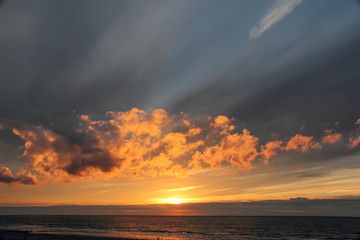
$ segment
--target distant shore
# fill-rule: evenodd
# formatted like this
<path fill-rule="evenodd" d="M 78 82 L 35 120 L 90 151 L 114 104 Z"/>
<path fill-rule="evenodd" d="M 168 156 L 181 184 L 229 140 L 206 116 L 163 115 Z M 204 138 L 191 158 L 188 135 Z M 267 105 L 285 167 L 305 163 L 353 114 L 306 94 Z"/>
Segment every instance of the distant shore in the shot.
<path fill-rule="evenodd" d="M 47 233 L 43 233 L 27 231 L 7 230 L 0 230 L 0 240 L 8 240 L 12 239 L 21 240 L 72 240 L 136 240 L 136 238 L 128 238 L 101 236 L 96 236 L 77 234 L 71 234 L 63 233 L 65 234 Z"/>

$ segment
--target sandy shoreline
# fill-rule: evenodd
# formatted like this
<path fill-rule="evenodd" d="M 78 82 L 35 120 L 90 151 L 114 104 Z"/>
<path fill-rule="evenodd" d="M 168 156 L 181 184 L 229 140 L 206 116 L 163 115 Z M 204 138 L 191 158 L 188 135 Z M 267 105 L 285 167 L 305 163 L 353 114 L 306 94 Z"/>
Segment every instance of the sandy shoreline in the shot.
<path fill-rule="evenodd" d="M 63 233 L 65 234 L 47 233 L 42 233 L 26 231 L 6 230 L 0 230 L 0 240 L 6 240 L 10 239 L 19 240 L 53 240 L 114 240 L 118 239 L 119 240 L 133 240 L 138 238 L 125 238 L 117 237 L 99 236 L 95 236 L 79 234 Z"/>

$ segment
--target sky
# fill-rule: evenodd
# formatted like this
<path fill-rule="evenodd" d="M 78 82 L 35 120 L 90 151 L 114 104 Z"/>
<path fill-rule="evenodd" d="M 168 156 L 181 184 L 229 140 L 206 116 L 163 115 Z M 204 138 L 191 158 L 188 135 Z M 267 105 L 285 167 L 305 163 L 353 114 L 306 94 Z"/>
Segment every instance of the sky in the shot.
<path fill-rule="evenodd" d="M 236 212 L 251 215 L 263 210 L 262 214 L 273 213 L 342 215 L 360 215 L 360 30 L 360 2 L 356 0 L 287 0 L 169 1 L 33 0 L 29 1 L 1 0 L 0 8 L 0 213 L 14 213 L 20 209 L 50 206 L 84 206 L 84 212 L 92 213 L 93 206 L 121 206 L 130 211 L 135 206 L 138 215 L 147 205 L 153 215 L 153 206 L 173 204 L 172 208 L 185 205 L 206 215 L 223 213 L 243 202 Z M 312 212 L 298 207 L 304 203 L 315 206 Z M 349 201 L 353 202 L 355 211 L 347 209 Z M 322 200 L 328 208 L 317 209 Z"/>

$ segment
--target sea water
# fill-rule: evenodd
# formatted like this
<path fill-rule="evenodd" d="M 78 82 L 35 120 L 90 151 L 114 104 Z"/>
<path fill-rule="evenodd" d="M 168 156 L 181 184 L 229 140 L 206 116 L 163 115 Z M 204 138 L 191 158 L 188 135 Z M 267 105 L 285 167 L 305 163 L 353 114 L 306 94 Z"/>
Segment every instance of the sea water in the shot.
<path fill-rule="evenodd" d="M 75 234 L 110 237 L 122 237 L 140 239 L 360 239 L 360 218 L 334 217 L 240 217 L 202 217 L 198 216 L 194 217 L 183 216 L 52 216 L 54 215 L 18 216 L 0 216 L 0 229 L 29 230 L 40 233 Z"/>

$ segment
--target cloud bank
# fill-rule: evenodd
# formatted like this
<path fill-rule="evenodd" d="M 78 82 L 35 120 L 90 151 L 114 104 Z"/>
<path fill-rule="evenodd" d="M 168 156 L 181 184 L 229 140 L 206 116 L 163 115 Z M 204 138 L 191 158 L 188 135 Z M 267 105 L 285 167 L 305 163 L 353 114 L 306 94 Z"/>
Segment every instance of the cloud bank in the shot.
<path fill-rule="evenodd" d="M 79 179 L 89 180 L 106 179 L 113 177 L 175 176 L 182 177 L 204 170 L 221 171 L 225 173 L 229 170 L 249 170 L 254 168 L 253 162 L 257 160 L 263 161 L 266 166 L 270 159 L 282 151 L 300 151 L 304 153 L 310 151 L 318 151 L 322 149 L 322 144 L 335 144 L 341 140 L 341 134 L 326 131 L 321 143 L 315 140 L 313 136 L 305 136 L 298 134 L 288 139 L 270 141 L 260 145 L 258 137 L 252 134 L 246 129 L 239 130 L 232 124 L 234 120 L 222 115 L 207 118 L 204 122 L 191 120 L 187 114 L 182 113 L 170 115 L 163 109 L 145 111 L 134 108 L 126 112 L 107 112 L 105 120 L 93 120 L 87 115 L 78 116 L 78 123 L 71 134 L 65 134 L 45 126 L 0 124 L 1 128 L 11 128 L 13 132 L 25 141 L 23 155 L 27 160 L 26 168 L 14 176 L 8 168 L 4 167 L 0 168 L 0 182 L 12 184 L 41 184 L 50 181 L 61 183 L 73 182 Z"/>
<path fill-rule="evenodd" d="M 251 40 L 256 38 L 269 29 L 276 23 L 280 21 L 286 16 L 292 12 L 295 8 L 298 5 L 303 1 L 301 0 L 277 0 L 273 5 L 272 7 L 264 17 L 262 17 L 258 25 L 252 28 L 250 31 L 249 39 Z"/>
<path fill-rule="evenodd" d="M 31 215 L 37 214 L 54 215 L 112 215 L 170 215 L 227 216 L 308 216 L 337 216 L 360 217 L 360 212 L 354 210 L 360 208 L 360 198 L 327 199 L 310 199 L 299 197 L 287 200 L 249 201 L 251 202 L 230 202 L 218 203 L 214 202 L 206 203 L 168 204 L 136 205 L 70 205 L 48 206 L 0 206 L 0 214 L 5 215 L 22 215 L 26 214 Z M 352 219 L 346 219 L 349 221 L 355 221 Z M 323 221 L 321 218 L 319 221 Z"/>

